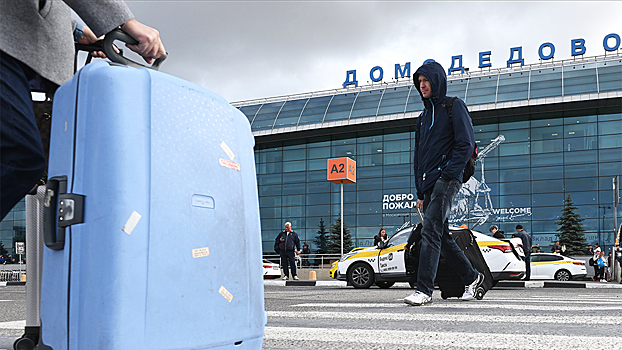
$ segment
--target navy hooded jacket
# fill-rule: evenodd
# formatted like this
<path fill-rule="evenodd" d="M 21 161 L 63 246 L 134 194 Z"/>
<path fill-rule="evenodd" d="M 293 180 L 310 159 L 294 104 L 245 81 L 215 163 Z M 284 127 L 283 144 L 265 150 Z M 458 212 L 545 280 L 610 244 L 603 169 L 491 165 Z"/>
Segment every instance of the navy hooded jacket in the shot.
<path fill-rule="evenodd" d="M 415 141 L 414 169 L 416 178 L 417 198 L 423 200 L 425 192 L 433 187 L 438 178 L 462 180 L 464 168 L 474 149 L 473 126 L 465 104 L 462 100 L 456 99 L 452 106 L 452 126 L 449 121 L 449 116 L 445 107 L 447 87 L 447 80 L 445 72 L 442 66 L 435 62 L 428 62 L 420 67 L 414 75 L 415 86 L 419 92 L 423 101 L 425 109 L 418 118 L 419 128 L 419 133 Z M 424 98 L 421 94 L 418 78 L 419 75 L 424 75 L 431 83 L 432 97 L 428 99 Z"/>

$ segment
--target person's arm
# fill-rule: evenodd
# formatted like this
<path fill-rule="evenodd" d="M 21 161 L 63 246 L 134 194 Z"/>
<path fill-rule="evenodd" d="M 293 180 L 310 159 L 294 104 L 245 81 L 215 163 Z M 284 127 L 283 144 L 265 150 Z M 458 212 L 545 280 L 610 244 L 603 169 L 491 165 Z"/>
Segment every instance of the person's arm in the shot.
<path fill-rule="evenodd" d="M 443 171 L 441 176 L 445 179 L 458 179 L 462 180 L 461 175 L 467 162 L 473 153 L 475 142 L 473 138 L 473 128 L 471 119 L 466 106 L 462 100 L 457 99 L 453 101 L 452 110 L 452 119 L 454 134 L 454 139 L 455 143 L 452 155 Z"/>

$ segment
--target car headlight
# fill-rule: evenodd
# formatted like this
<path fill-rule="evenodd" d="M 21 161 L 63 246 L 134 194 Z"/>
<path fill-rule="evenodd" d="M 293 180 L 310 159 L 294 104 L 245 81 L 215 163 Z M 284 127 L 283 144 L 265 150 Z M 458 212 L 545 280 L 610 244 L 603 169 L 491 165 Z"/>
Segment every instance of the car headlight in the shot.
<path fill-rule="evenodd" d="M 344 254 L 339 261 L 341 262 L 344 261 L 350 257 L 356 254 L 354 253 L 346 253 L 348 254 Z"/>

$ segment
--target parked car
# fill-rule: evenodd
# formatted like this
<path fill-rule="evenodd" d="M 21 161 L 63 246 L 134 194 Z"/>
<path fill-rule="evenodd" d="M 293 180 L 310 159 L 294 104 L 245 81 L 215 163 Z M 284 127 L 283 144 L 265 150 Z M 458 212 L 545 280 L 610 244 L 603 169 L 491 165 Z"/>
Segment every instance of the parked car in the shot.
<path fill-rule="evenodd" d="M 264 279 L 273 279 L 280 278 L 281 274 L 280 265 L 276 263 L 271 262 L 267 260 L 263 259 L 263 273 Z"/>
<path fill-rule="evenodd" d="M 533 253 L 530 260 L 531 272 L 530 279 L 554 279 L 560 281 L 568 281 L 574 279 L 584 278 L 587 274 L 586 266 L 584 261 L 574 259 L 553 253 Z"/>
<path fill-rule="evenodd" d="M 406 227 L 392 236 L 383 248 L 373 247 L 357 248 L 344 255 L 338 262 L 333 263 L 330 272 L 330 276 L 335 279 L 347 281 L 356 288 L 368 288 L 374 284 L 381 288 L 389 288 L 396 282 L 409 282 L 412 288 L 416 285 L 416 276 L 411 276 L 406 273 L 404 254 L 407 241 L 413 227 Z M 524 277 L 525 271 L 525 264 L 514 243 L 497 239 L 476 231 L 472 231 L 491 271 L 494 285 L 498 280 L 515 279 L 520 279 Z M 450 230 L 460 230 L 459 228 L 451 227 Z"/>

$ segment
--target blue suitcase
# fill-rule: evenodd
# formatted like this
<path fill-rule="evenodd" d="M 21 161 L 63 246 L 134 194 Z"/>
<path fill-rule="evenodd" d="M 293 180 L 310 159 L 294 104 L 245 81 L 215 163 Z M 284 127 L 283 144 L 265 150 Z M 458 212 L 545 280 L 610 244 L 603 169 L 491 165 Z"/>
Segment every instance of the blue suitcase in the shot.
<path fill-rule="evenodd" d="M 55 96 L 53 111 L 48 182 L 45 203 L 45 244 L 42 277 L 41 316 L 42 339 L 39 348 L 66 349 L 260 349 L 267 320 L 264 307 L 259 210 L 253 149 L 254 141 L 247 118 L 221 97 L 189 82 L 150 69 L 129 67 L 102 61 L 86 65 L 73 79 L 59 88 Z"/>

